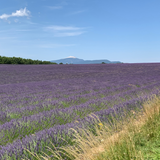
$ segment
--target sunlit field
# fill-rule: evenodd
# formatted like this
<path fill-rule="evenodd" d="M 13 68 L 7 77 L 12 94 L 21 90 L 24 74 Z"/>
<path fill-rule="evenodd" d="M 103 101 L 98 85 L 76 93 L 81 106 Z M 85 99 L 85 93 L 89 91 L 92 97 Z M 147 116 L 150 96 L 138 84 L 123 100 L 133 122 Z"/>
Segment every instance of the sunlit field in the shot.
<path fill-rule="evenodd" d="M 61 147 L 73 146 L 76 144 L 75 140 L 75 131 L 80 132 L 79 129 L 88 129 L 94 135 L 96 135 L 95 123 L 97 122 L 99 129 L 105 125 L 103 124 L 113 124 L 113 117 L 120 121 L 126 114 L 124 110 L 128 113 L 134 113 L 133 115 L 142 111 L 144 102 L 149 99 L 154 95 L 159 96 L 160 84 L 160 64 L 156 63 L 154 64 L 105 64 L 83 65 L 0 65 L 0 160 L 15 160 L 26 159 L 35 160 L 36 158 L 26 150 L 28 150 L 35 153 L 33 154 L 41 155 L 42 151 L 52 158 L 47 159 L 58 159 L 52 152 L 48 151 L 46 146 L 51 147 L 56 153 L 56 148 Z M 60 152 L 58 156 L 65 160 L 74 158 L 73 156 L 69 158 Z M 95 121 L 96 117 L 98 117 L 99 121 Z M 101 155 L 102 159 L 105 155 Z M 104 154 L 110 154 L 105 152 Z"/>

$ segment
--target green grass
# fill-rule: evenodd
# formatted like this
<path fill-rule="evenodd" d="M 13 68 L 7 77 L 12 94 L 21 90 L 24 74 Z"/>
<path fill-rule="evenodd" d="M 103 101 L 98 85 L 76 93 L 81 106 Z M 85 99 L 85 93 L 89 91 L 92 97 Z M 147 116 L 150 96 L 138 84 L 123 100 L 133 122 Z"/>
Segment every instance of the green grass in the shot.
<path fill-rule="evenodd" d="M 159 97 L 158 100 L 156 97 L 156 99 L 152 101 L 145 104 L 144 105 L 145 107 L 150 105 L 150 108 L 145 108 L 144 113 L 144 118 L 141 119 L 142 123 L 143 124 L 138 127 L 136 127 L 132 124 L 127 124 L 128 131 L 127 133 L 124 137 L 120 138 L 118 143 L 113 145 L 114 146 L 109 147 L 109 149 L 105 151 L 101 154 L 99 154 L 95 160 L 130 160 L 134 159 L 147 160 L 156 160 L 160 159 L 160 108 L 160 101 Z"/>

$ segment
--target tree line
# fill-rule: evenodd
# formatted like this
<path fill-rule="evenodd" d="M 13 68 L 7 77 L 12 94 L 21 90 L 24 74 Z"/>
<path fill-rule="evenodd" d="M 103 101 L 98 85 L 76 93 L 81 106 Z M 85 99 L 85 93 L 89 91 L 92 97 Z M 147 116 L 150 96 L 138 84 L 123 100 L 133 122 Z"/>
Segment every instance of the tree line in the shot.
<path fill-rule="evenodd" d="M 48 61 L 34 60 L 30 59 L 26 59 L 18 57 L 10 57 L 0 56 L 0 64 L 56 64 L 58 63 Z"/>

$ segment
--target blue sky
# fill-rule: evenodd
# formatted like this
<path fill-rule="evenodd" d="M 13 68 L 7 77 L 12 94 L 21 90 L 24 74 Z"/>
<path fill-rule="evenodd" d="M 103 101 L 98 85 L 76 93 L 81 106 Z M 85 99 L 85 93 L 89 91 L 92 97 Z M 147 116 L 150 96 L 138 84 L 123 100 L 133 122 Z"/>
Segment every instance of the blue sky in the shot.
<path fill-rule="evenodd" d="M 8 0 L 6 1 L 2 0 L 0 4 L 0 55 L 5 56 L 14 57 L 12 56 L 18 57 L 43 60 L 55 60 L 72 56 L 86 60 L 107 59 L 113 61 L 120 61 L 128 63 L 151 62 L 160 62 L 160 0 L 88 0 Z"/>

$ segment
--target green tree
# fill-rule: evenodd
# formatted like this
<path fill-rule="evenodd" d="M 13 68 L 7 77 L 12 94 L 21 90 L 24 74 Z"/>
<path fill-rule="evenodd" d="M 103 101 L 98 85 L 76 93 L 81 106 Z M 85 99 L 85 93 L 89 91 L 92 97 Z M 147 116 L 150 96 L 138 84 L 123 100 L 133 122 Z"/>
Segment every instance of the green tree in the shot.
<path fill-rule="evenodd" d="M 20 57 L 10 57 L 0 56 L 0 64 L 56 64 L 58 63 L 47 61 L 33 60 L 31 59 L 24 59 Z"/>

